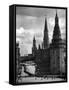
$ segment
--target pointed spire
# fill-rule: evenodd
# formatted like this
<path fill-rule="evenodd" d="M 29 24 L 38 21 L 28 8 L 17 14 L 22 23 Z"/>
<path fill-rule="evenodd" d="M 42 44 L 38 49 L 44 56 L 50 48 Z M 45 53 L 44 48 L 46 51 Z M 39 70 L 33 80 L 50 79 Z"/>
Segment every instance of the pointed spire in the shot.
<path fill-rule="evenodd" d="M 35 35 L 33 38 L 33 45 L 35 48 L 36 44 Z"/>
<path fill-rule="evenodd" d="M 48 33 L 47 23 L 47 19 L 45 17 L 45 21 L 44 32 L 43 45 L 44 48 L 48 48 L 49 44 Z"/>
<path fill-rule="evenodd" d="M 56 11 L 56 17 L 58 17 L 57 12 L 57 8 Z"/>
<path fill-rule="evenodd" d="M 47 24 L 47 19 L 45 17 L 45 25 L 44 32 L 47 31 L 48 31 Z"/>
<path fill-rule="evenodd" d="M 58 24 L 59 23 L 58 20 L 57 9 L 56 11 L 55 22 L 55 24 Z"/>
<path fill-rule="evenodd" d="M 33 38 L 33 43 L 32 52 L 34 56 L 36 53 L 37 48 L 36 45 L 35 35 Z"/>
<path fill-rule="evenodd" d="M 60 39 L 61 39 L 61 37 L 59 25 L 57 12 L 56 10 L 55 22 L 55 24 L 53 33 L 53 37 L 52 41 L 55 41 L 56 39 L 56 41 Z"/>
<path fill-rule="evenodd" d="M 34 35 L 33 41 L 37 41 L 35 39 L 35 37 Z"/>
<path fill-rule="evenodd" d="M 39 45 L 39 49 L 41 49 L 40 44 Z"/>

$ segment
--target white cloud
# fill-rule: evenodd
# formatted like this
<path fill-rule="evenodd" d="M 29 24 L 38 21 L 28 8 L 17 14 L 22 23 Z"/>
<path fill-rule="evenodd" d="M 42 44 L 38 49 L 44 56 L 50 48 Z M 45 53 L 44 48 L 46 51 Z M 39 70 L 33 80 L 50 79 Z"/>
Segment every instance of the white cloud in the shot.
<path fill-rule="evenodd" d="M 64 18 L 60 18 L 59 21 L 60 28 L 61 27 L 65 27 L 65 19 Z"/>
<path fill-rule="evenodd" d="M 51 18 L 48 18 L 48 24 L 52 25 L 53 27 L 55 24 L 55 20 L 52 16 Z"/>
<path fill-rule="evenodd" d="M 24 29 L 25 28 L 21 27 L 20 28 L 16 30 L 16 34 L 20 34 L 24 33 Z"/>
<path fill-rule="evenodd" d="M 33 52 L 31 50 L 32 46 L 33 38 L 35 31 L 31 29 L 25 29 L 22 27 L 18 28 L 20 29 L 16 29 L 16 41 L 19 41 L 20 45 L 20 51 L 21 55 L 25 55 L 25 54 Z"/>
<path fill-rule="evenodd" d="M 16 42 L 20 42 L 21 41 L 20 38 L 16 38 Z"/>

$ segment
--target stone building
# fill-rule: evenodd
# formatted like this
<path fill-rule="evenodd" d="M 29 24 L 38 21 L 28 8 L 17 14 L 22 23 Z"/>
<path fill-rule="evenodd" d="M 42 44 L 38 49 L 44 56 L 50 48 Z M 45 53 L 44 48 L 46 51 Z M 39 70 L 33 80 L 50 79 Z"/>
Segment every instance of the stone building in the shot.
<path fill-rule="evenodd" d="M 22 57 L 21 55 L 19 59 L 22 64 L 26 59 L 26 63 L 28 59 L 29 60 L 31 61 L 32 60 L 36 65 L 37 66 L 36 69 L 35 75 L 37 76 L 52 75 L 59 75 L 65 73 L 65 68 L 66 70 L 65 65 L 66 60 L 65 62 L 66 58 L 66 46 L 65 42 L 61 39 L 61 36 L 59 24 L 59 19 L 57 14 L 56 12 L 55 20 L 55 24 L 53 32 L 52 42 L 49 44 L 48 29 L 47 24 L 47 20 L 45 19 L 44 34 L 42 45 L 42 47 L 39 45 L 37 50 L 36 44 L 36 40 L 34 35 L 33 41 L 32 52 L 31 56 L 29 53 L 28 56 L 24 57 L 24 56 Z M 32 66 L 32 63 L 31 64 Z"/>
<path fill-rule="evenodd" d="M 59 20 L 57 14 L 56 15 L 55 20 L 55 24 L 53 34 L 52 43 L 50 45 L 50 69 L 52 74 L 60 74 L 65 72 L 65 63 L 64 58 L 65 58 L 64 54 L 66 53 L 65 50 L 65 43 L 61 38 L 61 36 L 59 24 Z"/>
<path fill-rule="evenodd" d="M 41 76 L 46 75 L 44 74 L 49 74 L 50 72 L 50 61 L 49 57 L 50 59 L 49 54 L 49 44 L 48 31 L 47 24 L 47 20 L 45 19 L 44 33 L 44 39 L 43 37 L 42 47 L 39 45 L 37 50 L 36 44 L 36 40 L 34 38 L 33 40 L 33 44 L 32 53 L 34 57 L 35 55 L 35 62 L 37 65 L 37 69 L 36 67 L 37 71 L 36 69 L 36 75 Z M 33 50 L 34 47 L 35 50 Z M 34 53 L 35 53 L 35 54 L 34 55 Z"/>
<path fill-rule="evenodd" d="M 59 19 L 57 14 L 56 12 L 55 20 L 55 24 L 53 32 L 52 42 L 49 44 L 48 31 L 47 24 L 47 20 L 45 19 L 44 35 L 44 36 L 42 44 L 42 49 L 39 44 L 39 48 L 37 49 L 36 45 L 36 41 L 37 40 L 33 39 L 33 46 L 34 50 L 32 50 L 33 57 L 35 55 L 36 59 L 35 60 L 37 64 L 38 68 L 37 73 L 39 70 L 40 75 L 43 74 L 41 75 L 48 74 L 60 74 L 65 73 L 65 58 L 64 60 L 66 52 L 65 51 L 65 45 L 66 47 L 65 43 L 61 38 L 61 36 L 59 24 Z M 35 54 L 33 54 L 34 52 Z"/>

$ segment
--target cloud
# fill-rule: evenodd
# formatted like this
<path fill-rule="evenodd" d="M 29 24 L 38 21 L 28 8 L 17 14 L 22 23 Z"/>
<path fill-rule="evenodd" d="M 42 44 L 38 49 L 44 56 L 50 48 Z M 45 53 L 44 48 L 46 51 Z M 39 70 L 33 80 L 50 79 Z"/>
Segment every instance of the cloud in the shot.
<path fill-rule="evenodd" d="M 37 32 L 36 34 L 35 32 L 35 37 L 38 38 L 42 38 L 43 36 L 43 32 Z"/>
<path fill-rule="evenodd" d="M 22 27 L 18 28 L 20 29 L 16 29 L 16 36 L 19 38 L 24 39 L 32 37 L 32 34 L 34 34 L 34 31 L 32 30 L 27 30 Z"/>
<path fill-rule="evenodd" d="M 31 53 L 32 44 L 33 40 L 34 31 L 30 29 L 28 30 L 27 28 L 27 30 L 22 27 L 18 28 L 20 29 L 16 29 L 16 41 L 19 41 L 20 45 L 20 49 L 21 55 L 28 54 L 26 53 Z"/>
<path fill-rule="evenodd" d="M 23 27 L 19 27 L 21 28 L 16 30 L 16 34 L 20 34 L 24 32 L 24 28 Z"/>
<path fill-rule="evenodd" d="M 22 54 L 20 55 L 26 54 L 26 52 L 27 50 L 27 52 L 31 53 L 32 52 L 31 49 L 32 49 L 33 37 L 35 36 L 37 44 L 37 47 L 40 43 L 41 44 L 43 36 L 43 32 L 40 30 L 35 31 L 34 29 L 25 29 L 22 27 L 18 28 L 20 29 L 16 29 L 16 41 L 19 41 L 20 45 L 21 50 L 20 48 L 21 51 L 20 51 Z M 23 51 L 24 50 L 25 50 L 25 52 L 23 53 L 22 53 Z M 23 49 L 23 48 L 24 48 L 24 49 Z"/>
<path fill-rule="evenodd" d="M 16 37 L 16 42 L 19 42 L 19 44 L 21 40 L 20 39 L 20 38 Z"/>
<path fill-rule="evenodd" d="M 26 45 L 22 44 L 20 44 L 20 50 L 21 56 L 23 56 L 28 54 L 28 49 L 27 51 Z"/>
<path fill-rule="evenodd" d="M 34 30 L 40 29 L 41 30 L 42 29 L 44 24 L 44 19 L 46 18 L 40 17 L 36 18 L 38 17 L 28 16 L 16 15 L 16 27 L 18 30 L 21 26 L 22 27 L 26 30 L 32 29 L 36 29 Z"/>

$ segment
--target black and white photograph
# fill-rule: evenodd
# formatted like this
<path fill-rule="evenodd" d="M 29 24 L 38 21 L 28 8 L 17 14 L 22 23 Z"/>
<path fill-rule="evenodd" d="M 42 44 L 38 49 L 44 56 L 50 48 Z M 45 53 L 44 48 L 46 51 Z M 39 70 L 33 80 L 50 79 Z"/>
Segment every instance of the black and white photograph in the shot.
<path fill-rule="evenodd" d="M 16 83 L 18 84 L 29 83 L 41 83 L 58 82 L 66 82 L 67 80 L 67 46 L 67 40 L 66 36 L 67 30 L 66 19 L 67 15 L 66 13 L 66 9 L 62 8 L 50 7 L 33 7 L 21 6 L 16 6 Z"/>

